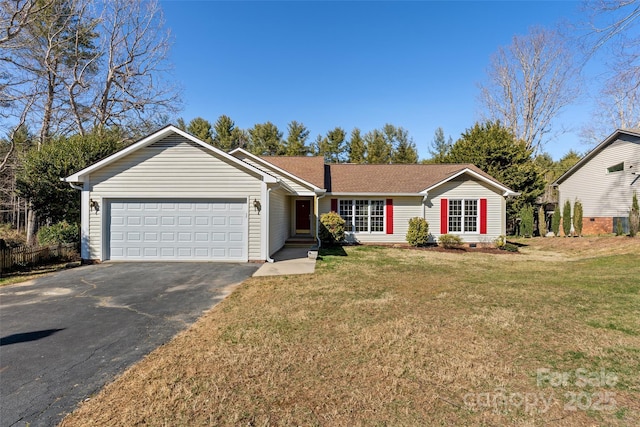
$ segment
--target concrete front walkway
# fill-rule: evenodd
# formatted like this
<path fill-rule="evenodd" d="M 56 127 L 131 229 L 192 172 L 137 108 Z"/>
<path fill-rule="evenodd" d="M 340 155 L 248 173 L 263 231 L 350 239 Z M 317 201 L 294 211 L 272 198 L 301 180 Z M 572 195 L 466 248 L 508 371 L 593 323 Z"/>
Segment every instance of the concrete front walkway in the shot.
<path fill-rule="evenodd" d="M 284 248 L 276 253 L 272 258 L 276 261 L 272 263 L 264 263 L 253 275 L 253 277 L 266 276 L 293 275 L 304 274 L 314 274 L 316 261 L 308 258 L 308 248 Z"/>

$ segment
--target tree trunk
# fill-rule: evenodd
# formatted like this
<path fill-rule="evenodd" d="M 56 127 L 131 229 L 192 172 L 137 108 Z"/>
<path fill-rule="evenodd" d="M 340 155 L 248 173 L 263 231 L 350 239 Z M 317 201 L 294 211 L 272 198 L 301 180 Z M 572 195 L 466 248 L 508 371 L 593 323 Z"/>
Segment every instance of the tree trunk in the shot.
<path fill-rule="evenodd" d="M 26 234 L 27 234 L 26 239 L 28 245 L 35 245 L 36 241 L 35 236 L 35 221 L 36 217 L 35 212 L 29 205 L 27 209 Z"/>

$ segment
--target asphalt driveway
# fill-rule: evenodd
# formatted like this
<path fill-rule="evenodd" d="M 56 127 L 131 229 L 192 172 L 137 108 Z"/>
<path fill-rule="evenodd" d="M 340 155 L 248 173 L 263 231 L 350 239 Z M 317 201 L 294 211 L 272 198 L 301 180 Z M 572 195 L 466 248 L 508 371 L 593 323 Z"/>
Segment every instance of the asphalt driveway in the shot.
<path fill-rule="evenodd" d="M 128 367 L 187 327 L 230 292 L 233 286 L 251 276 L 259 266 L 254 264 L 200 263 L 106 263 L 63 271 L 27 283 L 0 287 L 0 426 L 54 426 L 80 402 L 93 395 Z"/>

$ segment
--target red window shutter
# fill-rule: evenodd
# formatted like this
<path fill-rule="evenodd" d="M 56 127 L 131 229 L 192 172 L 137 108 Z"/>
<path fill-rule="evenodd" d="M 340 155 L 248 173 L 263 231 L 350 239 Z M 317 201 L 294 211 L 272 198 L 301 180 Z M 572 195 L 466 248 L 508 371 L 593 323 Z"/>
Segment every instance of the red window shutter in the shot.
<path fill-rule="evenodd" d="M 331 211 L 336 212 L 338 212 L 338 200 L 336 199 L 331 199 Z"/>
<path fill-rule="evenodd" d="M 393 199 L 386 199 L 386 234 L 393 234 Z"/>
<path fill-rule="evenodd" d="M 448 232 L 448 199 L 443 198 L 442 200 L 441 198 L 441 216 L 440 220 L 441 222 L 440 233 L 443 234 L 447 234 Z"/>
<path fill-rule="evenodd" d="M 480 199 L 480 234 L 487 234 L 487 199 Z"/>

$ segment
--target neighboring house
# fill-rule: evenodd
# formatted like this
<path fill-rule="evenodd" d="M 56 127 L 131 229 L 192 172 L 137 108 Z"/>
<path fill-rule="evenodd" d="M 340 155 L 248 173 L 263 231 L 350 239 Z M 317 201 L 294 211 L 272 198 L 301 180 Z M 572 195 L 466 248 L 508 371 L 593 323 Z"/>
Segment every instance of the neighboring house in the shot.
<path fill-rule="evenodd" d="M 571 203 L 572 208 L 577 199 L 583 204 L 583 235 L 610 233 L 615 231 L 614 222 L 620 221 L 626 225 L 634 191 L 640 195 L 640 130 L 617 130 L 587 154 L 578 162 L 551 185 L 558 188 L 559 198 L 558 210 L 562 208 L 567 200 Z"/>
<path fill-rule="evenodd" d="M 325 164 L 322 157 L 259 157 L 240 149 L 226 153 L 172 126 L 168 126 L 126 148 L 64 179 L 81 192 L 82 222 L 81 257 L 86 260 L 176 260 L 266 261 L 290 239 L 304 237 L 313 244 L 319 225 L 319 215 L 336 210 L 347 222 L 348 239 L 352 241 L 386 243 L 404 243 L 409 219 L 417 216 L 426 218 L 435 239 L 443 233 L 459 234 L 466 242 L 490 242 L 505 232 L 505 197 L 517 194 L 474 166 L 461 164 L 427 165 L 383 165 Z"/>

